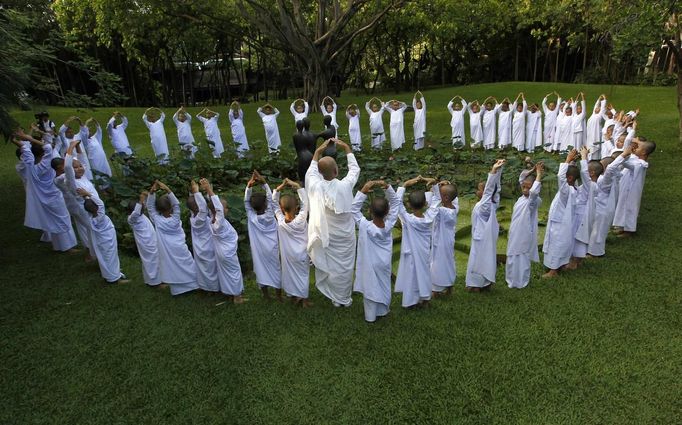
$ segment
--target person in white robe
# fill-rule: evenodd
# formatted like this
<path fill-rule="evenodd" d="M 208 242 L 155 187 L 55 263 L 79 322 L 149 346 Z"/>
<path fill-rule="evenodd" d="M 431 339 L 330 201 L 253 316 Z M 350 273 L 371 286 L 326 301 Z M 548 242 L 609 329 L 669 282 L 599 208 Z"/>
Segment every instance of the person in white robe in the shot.
<path fill-rule="evenodd" d="M 526 137 L 525 148 L 527 152 L 534 152 L 537 147 L 542 146 L 543 135 L 542 124 L 542 114 L 537 104 L 533 104 L 529 106 L 527 115 L 526 130 Z"/>
<path fill-rule="evenodd" d="M 459 210 L 459 203 L 456 186 L 447 181 L 443 181 L 438 184 L 441 200 L 441 205 L 437 208 L 438 212 L 434 220 L 431 245 L 430 268 L 433 295 L 438 295 L 442 293 L 450 294 L 456 279 L 456 265 L 454 257 L 454 251 L 456 227 Z"/>
<path fill-rule="evenodd" d="M 464 120 L 464 113 L 468 110 L 469 106 L 466 101 L 461 96 L 457 95 L 447 103 L 447 109 L 451 116 L 450 127 L 451 125 L 451 143 L 454 148 L 461 148 L 466 146 L 466 142 Z M 478 128 L 480 129 L 480 115 Z"/>
<path fill-rule="evenodd" d="M 543 138 L 544 149 L 549 152 L 554 150 L 556 139 L 555 141 L 557 119 L 560 111 L 559 106 L 563 101 L 557 92 L 547 94 L 543 99 L 542 104 L 544 117 Z M 556 95 L 557 99 L 556 103 L 554 102 L 548 102 L 548 98 L 553 95 Z"/>
<path fill-rule="evenodd" d="M 309 106 L 308 102 L 302 99 L 297 99 L 291 103 L 290 107 L 290 111 L 294 118 L 294 125 L 298 121 L 302 120 L 308 117 L 309 111 Z"/>
<path fill-rule="evenodd" d="M 105 206 L 101 199 L 96 196 L 92 196 L 83 189 L 79 189 L 78 194 L 84 198 L 84 209 L 90 214 L 91 234 L 92 242 L 101 274 L 107 283 L 125 283 L 129 282 L 126 276 L 121 272 L 117 240 L 116 230 L 112 221 L 105 213 Z"/>
<path fill-rule="evenodd" d="M 55 123 L 50 119 L 47 111 L 43 111 L 35 115 L 37 122 L 31 123 L 31 130 L 37 133 L 41 136 L 41 140 L 46 144 L 53 144 L 53 153 L 63 157 L 63 153 L 59 153 L 55 142 L 57 134 Z"/>
<path fill-rule="evenodd" d="M 91 175 L 89 168 L 90 168 L 87 155 L 81 148 L 82 141 L 78 140 L 74 140 L 70 146 L 64 158 L 65 175 L 66 183 L 73 192 L 77 192 L 77 189 L 82 189 L 94 196 L 100 197 L 98 192 L 88 175 Z M 71 146 L 75 146 L 77 153 L 75 158 Z M 82 198 L 78 197 L 78 200 L 82 207 Z"/>
<path fill-rule="evenodd" d="M 512 146 L 518 151 L 525 151 L 526 145 L 526 118 L 528 114 L 527 111 L 527 102 L 524 93 L 517 95 L 521 97 L 522 103 L 518 103 L 519 97 L 514 101 L 515 106 L 513 110 L 512 121 Z"/>
<path fill-rule="evenodd" d="M 510 100 L 507 98 L 503 99 L 498 114 L 498 122 L 497 126 L 498 138 L 498 148 L 503 149 L 510 145 L 512 141 L 511 139 L 512 131 L 512 111 L 516 110 L 518 98 L 517 98 L 510 107 Z"/>
<path fill-rule="evenodd" d="M 58 155 L 63 157 L 71 143 L 72 142 L 77 140 L 85 142 L 89 136 L 89 130 L 82 122 L 79 117 L 71 116 L 60 126 L 55 145 L 55 151 L 57 151 Z M 72 122 L 78 122 L 79 131 L 77 134 L 70 126 Z M 92 179 L 92 174 L 87 177 Z"/>
<path fill-rule="evenodd" d="M 193 159 L 198 149 L 195 143 L 195 139 L 193 135 L 191 127 L 192 117 L 185 109 L 182 105 L 174 114 L 172 118 L 176 126 L 177 133 L 180 149 L 187 154 L 190 159 Z"/>
<path fill-rule="evenodd" d="M 499 226 L 496 215 L 500 197 L 502 168 L 506 161 L 500 158 L 493 166 L 485 183 L 479 183 L 476 194 L 479 200 L 471 211 L 471 245 L 466 274 L 466 289 L 471 292 L 477 292 L 490 289 L 495 282 L 495 278 L 497 266 L 497 241 L 499 233 Z"/>
<path fill-rule="evenodd" d="M 244 114 L 238 102 L 233 102 L 228 116 L 230 121 L 231 131 L 234 142 L 237 146 L 237 154 L 240 158 L 244 156 L 247 151 L 249 151 L 249 147 L 244 124 Z"/>
<path fill-rule="evenodd" d="M 418 150 L 423 149 L 426 132 L 426 103 L 423 94 L 419 91 L 416 92 L 413 98 L 412 104 L 415 115 L 413 124 L 414 136 L 414 150 Z"/>
<path fill-rule="evenodd" d="M 542 263 L 550 270 L 541 277 L 546 278 L 556 277 L 560 268 L 568 264 L 572 253 L 575 236 L 573 223 L 577 190 L 575 185 L 579 175 L 579 169 L 572 164 L 577 156 L 577 152 L 574 148 L 568 154 L 565 162 L 561 164 L 557 173 L 558 183 L 558 190 L 550 206 L 543 247 L 544 258 Z"/>
<path fill-rule="evenodd" d="M 156 231 L 151 221 L 143 212 L 147 202 L 148 192 L 145 191 L 141 193 L 137 202 L 131 201 L 129 208 L 127 221 L 132 230 L 140 260 L 142 264 L 142 273 L 145 284 L 152 286 L 156 286 L 162 283 L 161 279 L 159 259 L 159 254 Z"/>
<path fill-rule="evenodd" d="M 224 200 L 219 198 L 213 191 L 212 187 L 207 179 L 203 178 L 200 181 L 201 189 L 205 192 L 210 199 L 212 208 L 213 216 L 212 226 L 215 251 L 218 268 L 218 274 L 221 292 L 231 298 L 234 304 L 241 304 L 245 301 L 242 295 L 244 289 L 243 278 L 238 256 L 238 235 L 236 231 L 226 218 L 227 204 Z"/>
<path fill-rule="evenodd" d="M 605 133 L 602 134 L 602 142 L 601 147 L 597 149 L 600 153 L 600 157 L 603 158 L 610 157 L 616 148 L 616 145 L 613 136 L 613 132 L 614 126 L 612 125 L 607 128 Z"/>
<path fill-rule="evenodd" d="M 483 102 L 485 107 L 482 111 L 483 142 L 484 149 L 488 150 L 495 148 L 496 136 L 496 120 L 500 105 L 495 97 L 488 97 Z"/>
<path fill-rule="evenodd" d="M 375 322 L 378 317 L 386 316 L 390 310 L 391 294 L 392 256 L 393 242 L 392 230 L 396 222 L 400 201 L 392 187 L 384 181 L 368 181 L 356 194 L 351 209 L 358 231 L 357 255 L 354 285 L 354 291 L 363 294 L 364 317 L 367 322 Z M 371 219 L 366 219 L 362 212 L 363 206 L 369 195 L 376 188 L 384 188 L 384 197 L 370 200 Z"/>
<path fill-rule="evenodd" d="M 323 100 L 320 106 L 320 110 L 324 118 L 326 116 L 331 116 L 331 124 L 337 131 L 334 137 L 337 137 L 338 131 L 339 126 L 336 119 L 337 105 L 331 97 L 327 96 Z"/>
<path fill-rule="evenodd" d="M 478 148 L 483 143 L 484 137 L 483 129 L 481 121 L 482 117 L 482 113 L 481 108 L 477 100 L 467 104 L 467 111 L 469 115 L 470 132 L 471 142 L 471 148 Z M 464 143 L 465 145 L 465 139 L 463 139 Z"/>
<path fill-rule="evenodd" d="M 107 133 L 115 153 L 120 154 L 125 156 L 129 156 L 133 154 L 126 132 L 128 125 L 128 120 L 126 116 L 117 111 L 116 111 L 109 120 L 107 124 Z"/>
<path fill-rule="evenodd" d="M 572 99 L 569 99 L 568 101 L 560 106 L 556 121 L 556 128 L 552 150 L 562 152 L 567 150 L 574 145 L 574 130 L 572 118 L 573 114 L 573 110 Z"/>
<path fill-rule="evenodd" d="M 212 218 L 209 214 L 208 205 L 196 182 L 193 179 L 190 184 L 190 188 L 191 192 L 187 200 L 187 206 L 190 211 L 190 225 L 193 256 L 196 268 L 197 283 L 200 289 L 209 292 L 218 292 L 220 288 L 215 250 L 211 225 Z"/>
<path fill-rule="evenodd" d="M 278 300 L 282 301 L 281 282 L 281 272 L 277 221 L 275 215 L 275 207 L 272 197 L 272 192 L 264 177 L 254 170 L 252 177 L 248 182 L 245 190 L 244 203 L 247 219 L 247 226 L 254 270 L 256 277 L 256 282 L 261 290 L 264 298 L 269 299 L 269 288 L 274 288 Z M 255 185 L 260 185 L 263 191 L 253 194 L 253 189 Z"/>
<path fill-rule="evenodd" d="M 178 295 L 198 289 L 196 265 L 186 243 L 186 236 L 182 226 L 180 206 L 179 201 L 170 189 L 163 182 L 156 181 L 150 189 L 146 205 L 149 217 L 156 229 L 157 241 L 159 255 L 160 277 L 162 282 L 169 285 L 172 295 Z M 168 193 L 157 199 L 156 192 L 160 188 Z"/>
<path fill-rule="evenodd" d="M 371 137 L 371 147 L 375 149 L 380 149 L 385 141 L 386 140 L 383 122 L 383 114 L 385 110 L 385 103 L 376 98 L 373 98 L 365 104 L 365 108 L 368 113 Z"/>
<path fill-rule="evenodd" d="M 620 179 L 619 186 L 618 200 L 614 217 L 613 226 L 619 228 L 617 232 L 624 236 L 630 236 L 636 232 L 641 199 L 646 173 L 649 166 L 648 158 L 655 150 L 657 144 L 642 137 L 638 137 L 630 144 L 632 152 L 621 164 L 624 168 Z M 630 151 L 625 149 L 624 153 Z"/>
<path fill-rule="evenodd" d="M 259 107 L 257 111 L 258 115 L 260 116 L 264 126 L 266 138 L 270 154 L 271 153 L 278 153 L 281 145 L 280 135 L 277 123 L 277 119 L 279 112 L 277 108 L 273 108 L 270 104 L 267 104 L 262 107 Z"/>
<path fill-rule="evenodd" d="M 390 137 L 391 147 L 393 151 L 400 149 L 405 142 L 404 123 L 404 113 L 407 107 L 406 103 L 395 100 L 391 100 L 384 105 L 384 109 L 389 112 L 390 120 Z"/>
<path fill-rule="evenodd" d="M 602 130 L 602 122 L 603 116 L 602 112 L 606 107 L 606 97 L 603 93 L 597 100 L 594 105 L 592 113 L 587 121 L 585 137 L 585 144 L 590 151 L 591 155 L 590 159 L 595 160 L 601 160 Z"/>
<path fill-rule="evenodd" d="M 95 172 L 95 180 L 103 184 L 102 177 L 97 174 L 112 177 L 112 171 L 102 144 L 102 130 L 100 124 L 93 118 L 89 118 L 84 125 L 89 129 L 89 134 L 87 140 L 82 140 L 82 144 L 85 148 L 90 164 L 91 170 Z M 95 132 L 90 127 L 91 122 L 95 124 Z"/>
<path fill-rule="evenodd" d="M 588 256 L 595 257 L 599 257 L 605 255 L 606 238 L 613 222 L 618 191 L 618 181 L 621 173 L 622 163 L 631 151 L 626 150 L 615 159 L 608 157 L 602 159 L 601 164 L 604 169 L 603 174 L 598 178 L 597 185 L 597 190 L 595 196 L 595 209 L 589 242 L 587 250 Z"/>
<path fill-rule="evenodd" d="M 431 240 L 433 228 L 433 223 L 438 213 L 438 207 L 441 201 L 439 190 L 435 180 L 419 176 L 405 182 L 397 191 L 397 197 L 401 201 L 398 205 L 398 217 L 402 226 L 402 237 L 400 255 L 400 260 L 396 277 L 395 288 L 395 293 L 402 293 L 402 300 L 401 305 L 405 308 L 411 308 L 416 306 L 429 307 L 432 296 L 433 286 L 431 276 L 430 264 Z M 409 195 L 408 200 L 412 213 L 408 213 L 402 200 L 405 194 L 406 188 L 421 183 L 426 183 L 428 189 L 430 185 L 432 194 L 428 205 L 425 191 L 414 191 Z"/>
<path fill-rule="evenodd" d="M 531 262 L 539 262 L 538 243 L 538 210 L 542 201 L 540 197 L 542 176 L 544 171 L 544 165 L 539 161 L 534 168 L 535 176 L 531 175 L 532 170 L 524 170 L 519 178 L 522 194 L 516 202 L 513 208 L 511 222 L 509 230 L 506 256 L 505 279 L 509 288 L 524 288 L 529 284 L 530 276 Z"/>
<path fill-rule="evenodd" d="M 573 130 L 573 140 L 572 145 L 579 150 L 585 145 L 585 126 L 586 105 L 584 93 L 580 92 L 576 99 L 575 106 L 575 110 L 571 118 Z"/>
<path fill-rule="evenodd" d="M 155 156 L 160 164 L 166 164 L 169 159 L 169 151 L 164 126 L 165 114 L 157 108 L 148 108 L 143 115 L 142 119 L 148 130 L 149 128 L 151 145 Z M 150 120 L 148 114 L 151 110 L 155 110 L 159 112 L 159 116 Z"/>
<path fill-rule="evenodd" d="M 348 119 L 349 125 L 348 129 L 349 133 L 349 137 L 352 149 L 354 152 L 361 151 L 362 145 L 361 133 L 360 120 L 360 112 L 358 107 L 356 104 L 352 104 L 347 108 L 346 113 L 346 118 Z"/>
<path fill-rule="evenodd" d="M 308 230 L 308 253 L 315 267 L 316 288 L 337 307 L 344 306 L 349 307 L 352 303 L 352 282 L 355 259 L 355 245 L 356 241 L 355 226 L 351 211 L 353 195 L 352 190 L 359 177 L 360 169 L 350 147 L 345 143 L 337 139 L 329 139 L 320 145 L 313 155 L 313 159 L 305 177 L 305 184 L 310 205 L 310 216 Z M 348 173 L 344 179 L 338 180 L 338 167 L 333 157 L 320 157 L 330 143 L 335 143 L 337 148 L 345 151 L 348 164 Z"/>
<path fill-rule="evenodd" d="M 594 197 L 597 191 L 597 181 L 603 170 L 600 162 L 594 161 L 588 164 L 589 152 L 587 147 L 583 146 L 580 151 L 581 156 L 580 167 L 580 173 L 581 183 L 577 190 L 573 222 L 574 234 L 575 240 L 573 244 L 572 256 L 570 261 L 566 268 L 572 270 L 579 267 L 583 259 L 587 256 L 587 252 L 594 216 L 595 204 Z"/>
<path fill-rule="evenodd" d="M 214 158 L 220 158 L 224 150 L 221 134 L 218 124 L 218 120 L 221 114 L 205 108 L 195 116 L 198 120 L 203 123 L 206 138 L 208 143 L 212 150 Z"/>
<path fill-rule="evenodd" d="M 282 288 L 287 295 L 291 297 L 294 303 L 307 307 L 313 305 L 308 301 L 309 293 L 309 283 L 310 261 L 307 250 L 308 232 L 308 226 L 307 221 L 309 206 L 305 189 L 301 187 L 299 183 L 292 181 L 287 178 L 276 189 L 272 194 L 273 202 L 277 203 L 280 208 L 274 208 L 278 227 L 278 238 L 280 250 L 282 271 L 281 278 Z M 300 209 L 294 196 L 288 194 L 280 195 L 286 186 L 296 189 L 300 205 Z"/>

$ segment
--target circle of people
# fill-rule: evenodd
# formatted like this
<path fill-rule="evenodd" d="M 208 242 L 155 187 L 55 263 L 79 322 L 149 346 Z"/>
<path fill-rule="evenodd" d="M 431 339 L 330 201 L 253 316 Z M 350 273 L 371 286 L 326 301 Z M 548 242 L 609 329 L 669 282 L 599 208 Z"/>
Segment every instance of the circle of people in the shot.
<path fill-rule="evenodd" d="M 246 185 L 244 198 L 255 280 L 266 299 L 271 287 L 280 301 L 283 293 L 297 304 L 308 307 L 310 265 L 314 266 L 316 288 L 337 307 L 351 307 L 353 291 L 363 294 L 365 321 L 372 322 L 388 313 L 391 299 L 393 228 L 399 219 L 402 229 L 401 251 L 394 291 L 402 294 L 402 307 L 428 306 L 432 297 L 450 293 L 457 277 L 454 250 L 459 203 L 456 183 L 418 176 L 405 181 L 397 190 L 382 180 L 369 181 L 352 195 L 361 171 L 351 146 L 334 137 L 317 147 L 302 184 L 286 178 L 274 191 L 256 170 Z M 594 115 L 605 119 L 599 143 L 592 138 L 591 145 L 600 153 L 596 160 L 588 142 L 582 142 L 572 122 L 572 101 L 543 104 L 546 122 L 555 127 L 552 134 L 543 133 L 551 150 L 571 148 L 557 173 L 558 189 L 550 207 L 543 248 L 546 279 L 580 266 L 584 257 L 603 257 L 609 230 L 625 237 L 635 232 L 649 156 L 655 149 L 655 143 L 635 134 L 637 111 L 614 113 L 603 94 L 595 105 Z M 189 182 L 190 192 L 185 204 L 190 211 L 192 251 L 188 248 L 182 224 L 180 201 L 169 187 L 158 181 L 128 205 L 128 216 L 140 257 L 144 282 L 151 286 L 168 285 L 173 296 L 196 290 L 224 293 L 238 304 L 243 302 L 244 283 L 237 253 L 238 234 L 226 218 L 228 205 L 213 192 L 211 182 L 204 178 Z M 76 232 L 86 252 L 86 261 L 97 261 L 103 278 L 110 283 L 128 281 L 120 268 L 116 232 L 93 181 L 88 145 L 101 140 L 101 134 L 75 135 L 63 126 L 58 135 L 68 145 L 62 157 L 45 129 L 41 140 L 18 129 L 13 139 L 19 160 L 15 167 L 26 188 L 25 226 L 44 231 L 40 241 L 51 242 L 55 251 L 73 251 L 77 245 Z M 521 193 L 513 208 L 506 255 L 505 280 L 510 288 L 525 288 L 530 281 L 531 262 L 538 262 L 538 212 L 544 164 L 526 159 L 526 169 L 518 176 Z M 496 217 L 505 159 L 494 163 L 485 181 L 479 183 L 476 193 L 478 200 L 471 213 L 471 244 L 465 279 L 466 289 L 473 292 L 489 290 L 496 281 L 498 225 Z M 485 112 L 459 98 L 459 106 L 447 105 L 453 115 L 453 139 L 463 136 L 461 119 L 465 109 L 472 117 L 483 112 L 482 129 L 487 128 L 486 116 L 514 111 L 526 114 L 526 102 L 521 93 L 510 109 L 508 99 L 497 105 L 486 99 Z M 336 159 L 323 154 L 331 145 L 346 152 L 348 175 L 339 179 Z M 480 140 L 475 137 L 476 128 L 472 124 L 472 144 L 486 143 L 485 130 Z M 415 96 L 415 111 L 425 110 L 425 100 Z M 49 118 L 40 114 L 41 129 L 49 128 Z M 606 139 L 617 140 L 609 151 L 602 150 Z M 173 118 L 182 122 L 182 107 Z M 369 219 L 362 213 L 369 200 Z M 368 102 L 367 108 L 378 114 L 379 110 Z M 405 105 L 391 104 L 394 113 Z M 570 133 L 561 122 L 570 122 Z M 578 106 L 576 117 L 585 111 Z M 511 119 L 512 135 L 516 115 Z"/>

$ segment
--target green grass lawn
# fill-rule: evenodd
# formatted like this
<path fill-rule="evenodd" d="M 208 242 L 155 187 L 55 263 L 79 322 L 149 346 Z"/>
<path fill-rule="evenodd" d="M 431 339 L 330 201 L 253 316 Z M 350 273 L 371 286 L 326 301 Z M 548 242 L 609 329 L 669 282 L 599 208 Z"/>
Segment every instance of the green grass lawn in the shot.
<path fill-rule="evenodd" d="M 314 308 L 307 310 L 261 301 L 254 281 L 246 280 L 247 305 L 235 306 L 223 302 L 225 298 L 198 293 L 172 298 L 167 291 L 145 287 L 137 258 L 121 255 L 122 266 L 133 282 L 121 286 L 105 286 L 96 266 L 84 264 L 78 256 L 52 253 L 50 247 L 38 242 L 39 232 L 23 228 L 24 192 L 14 169 L 14 149 L 6 145 L 0 172 L 1 219 L 0 346 L 0 424 L 48 423 L 67 424 L 94 423 L 542 423 L 679 423 L 682 416 L 682 304 L 679 218 L 682 214 L 678 189 L 682 184 L 676 133 L 678 120 L 674 88 L 507 83 L 424 91 L 428 106 L 427 131 L 436 138 L 449 137 L 449 117 L 444 105 L 457 93 L 469 100 L 494 95 L 499 99 L 524 91 L 529 101 L 538 101 L 552 89 L 571 96 L 584 89 L 591 103 L 603 91 L 619 109 L 641 108 L 639 133 L 659 143 L 650 163 L 636 238 L 609 240 L 606 258 L 587 262 L 585 267 L 551 282 L 540 281 L 541 266 L 534 267 L 530 287 L 522 291 L 505 288 L 503 267 L 498 269 L 498 283 L 490 294 L 470 294 L 463 291 L 466 254 L 457 250 L 458 282 L 452 298 L 434 301 L 432 310 L 408 311 L 400 309 L 400 297 L 395 296 L 389 317 L 372 325 L 364 323 L 360 296 L 350 309 L 335 309 L 312 287 Z M 129 138 L 140 156 L 152 153 L 139 108 L 122 109 L 130 117 Z M 252 104 L 244 105 L 248 138 L 257 155 L 265 151 L 263 128 Z M 279 122 L 286 157 L 294 127 L 288 102 L 273 102 L 281 111 Z M 51 107 L 52 119 L 59 124 L 69 115 L 94 116 L 104 124 L 112 110 L 82 111 Z M 224 143 L 231 140 L 225 106 L 219 108 Z M 177 153 L 175 130 L 167 108 L 169 145 Z M 469 223 L 470 204 L 465 200 L 458 227 Z M 337 102 L 364 104 L 365 99 L 345 95 Z M 347 120 L 339 113 L 340 135 L 347 134 Z M 21 122 L 29 122 L 33 112 L 16 112 Z M 361 119 L 364 136 L 370 134 L 364 109 Z M 406 114 L 406 134 L 410 135 L 412 114 Z M 203 130 L 197 121 L 194 126 L 197 140 Z M 546 209 L 553 194 L 543 193 Z M 411 94 L 397 96 L 409 103 Z M 497 249 L 504 252 L 504 237 Z"/>

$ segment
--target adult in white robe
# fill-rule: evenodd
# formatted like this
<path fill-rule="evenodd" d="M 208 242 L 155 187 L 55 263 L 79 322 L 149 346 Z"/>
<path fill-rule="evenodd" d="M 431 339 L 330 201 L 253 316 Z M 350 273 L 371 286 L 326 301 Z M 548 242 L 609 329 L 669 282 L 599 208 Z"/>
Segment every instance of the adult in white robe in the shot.
<path fill-rule="evenodd" d="M 320 158 L 323 151 L 329 145 L 329 141 L 324 143 L 316 150 L 305 178 L 305 184 L 310 204 L 310 217 L 308 229 L 308 252 L 315 267 L 316 286 L 321 293 L 331 300 L 335 306 L 351 306 L 351 299 L 353 271 L 355 260 L 355 246 L 356 238 L 354 221 L 351 213 L 352 199 L 352 189 L 359 177 L 360 168 L 349 146 L 339 140 L 335 140 L 336 145 L 345 151 L 348 164 L 348 174 L 341 180 L 337 179 L 338 169 L 334 160 L 330 157 Z"/>
<path fill-rule="evenodd" d="M 351 145 L 353 151 L 360 151 L 362 143 L 361 135 L 360 118 L 360 112 L 356 105 L 350 105 L 346 112 L 346 117 L 348 121 L 349 125 L 348 129 L 349 133 L 349 137 Z"/>
<path fill-rule="evenodd" d="M 522 107 L 520 112 L 517 107 L 517 101 L 515 101 L 515 106 L 512 112 L 512 146 L 519 151 L 525 151 L 526 143 L 526 127 L 527 103 L 524 95 L 522 98 Z"/>
<path fill-rule="evenodd" d="M 482 115 L 483 137 L 483 145 L 486 150 L 494 148 L 496 140 L 496 122 L 497 114 L 501 106 L 494 97 L 495 104 L 487 102 L 488 98 L 484 102 L 485 107 L 481 111 Z"/>
<path fill-rule="evenodd" d="M 224 150 L 221 134 L 220 130 L 218 126 L 218 120 L 221 114 L 206 109 L 198 114 L 196 115 L 198 120 L 203 123 L 206 138 L 212 150 L 214 158 L 220 158 Z"/>
<path fill-rule="evenodd" d="M 264 107 L 259 107 L 257 111 L 258 115 L 260 116 L 263 123 L 267 142 L 270 153 L 275 153 L 279 151 L 281 143 L 277 120 L 279 113 L 278 109 L 267 105 Z M 264 110 L 272 112 L 266 113 L 265 114 Z"/>
<path fill-rule="evenodd" d="M 419 150 L 423 148 L 425 139 L 426 129 L 426 104 L 424 96 L 421 92 L 417 92 L 414 97 L 412 103 L 414 114 L 413 128 L 414 132 L 414 150 Z"/>
<path fill-rule="evenodd" d="M 451 119 L 450 123 L 451 129 L 451 140 L 452 146 L 460 148 L 466 146 L 466 142 L 464 120 L 464 115 L 469 106 L 465 100 L 459 96 L 456 97 L 449 101 L 447 105 L 447 109 L 451 115 Z M 456 110 L 453 106 L 456 99 L 459 99 L 461 103 L 461 108 Z M 480 129 L 480 116 L 479 118 L 479 131 Z"/>
<path fill-rule="evenodd" d="M 231 132 L 234 142 L 237 146 L 237 153 L 241 158 L 249 149 L 249 145 L 243 120 L 244 116 L 243 110 L 239 107 L 235 110 L 231 110 L 228 116 L 230 121 Z"/>
<path fill-rule="evenodd" d="M 377 149 L 381 148 L 385 140 L 386 140 L 383 122 L 383 114 L 385 110 L 385 103 L 381 101 L 379 105 L 373 104 L 375 105 L 370 106 L 370 100 L 364 105 L 369 117 L 370 130 L 371 136 L 371 147 Z"/>
<path fill-rule="evenodd" d="M 471 143 L 471 147 L 479 147 L 484 139 L 484 135 L 481 120 L 482 111 L 480 106 L 476 100 L 472 103 L 467 103 L 467 111 L 469 115 L 470 131 Z"/>
<path fill-rule="evenodd" d="M 390 141 L 392 150 L 394 151 L 402 147 L 405 142 L 404 123 L 404 112 L 407 106 L 404 102 L 400 102 L 396 100 L 385 103 L 384 108 L 390 114 Z"/>
<path fill-rule="evenodd" d="M 259 214 L 251 205 L 251 199 L 253 190 L 252 186 L 247 186 L 245 190 L 244 203 L 247 219 L 247 226 L 254 270 L 256 277 L 256 282 L 260 288 L 265 286 L 281 289 L 281 273 L 278 234 L 278 224 L 275 215 L 275 206 L 272 199 L 272 193 L 268 184 L 261 182 L 266 198 L 266 207 L 263 213 Z"/>
<path fill-rule="evenodd" d="M 294 118 L 294 125 L 298 121 L 302 120 L 308 117 L 309 111 L 309 106 L 308 102 L 302 99 L 298 99 L 290 104 L 290 111 Z M 300 101 L 303 101 L 303 109 L 300 111 L 297 110 L 298 102 L 300 105 Z"/>
<path fill-rule="evenodd" d="M 99 197 L 91 197 L 82 190 L 86 200 L 92 201 L 97 207 L 96 213 L 90 217 L 92 243 L 100 270 L 102 277 L 109 283 L 115 283 L 127 277 L 121 272 L 117 240 L 116 230 L 111 220 L 105 213 L 105 208 L 104 204 Z"/>
<path fill-rule="evenodd" d="M 203 195 L 199 190 L 197 183 L 193 181 L 191 187 L 193 201 L 196 206 L 196 211 L 190 210 L 190 226 L 192 242 L 192 249 L 196 270 L 197 283 L 200 289 L 209 292 L 218 292 L 220 288 L 215 250 L 211 225 L 212 218 L 209 214 L 207 203 Z"/>
<path fill-rule="evenodd" d="M 182 106 L 174 114 L 172 118 L 176 126 L 178 139 L 181 150 L 188 153 L 190 158 L 194 158 L 194 154 L 198 151 L 192 131 L 191 127 L 192 117 Z"/>
<path fill-rule="evenodd" d="M 107 124 L 107 132 L 111 143 L 114 149 L 115 153 L 121 154 L 127 156 L 133 155 L 126 132 L 128 125 L 128 119 L 117 111 L 110 119 Z M 117 118 L 121 118 L 121 124 L 117 123 Z"/>
<path fill-rule="evenodd" d="M 149 121 L 147 115 L 151 108 L 149 108 L 143 115 L 142 119 L 148 130 L 149 128 L 151 145 L 155 156 L 160 164 L 164 164 L 168 162 L 169 156 L 169 151 L 164 127 L 165 113 L 161 112 L 159 117 L 154 121 Z"/>
<path fill-rule="evenodd" d="M 300 204 L 300 208 L 294 219 L 288 222 L 280 207 L 274 208 L 278 226 L 278 238 L 280 250 L 282 273 L 281 278 L 282 288 L 287 295 L 298 298 L 307 299 L 309 295 L 309 283 L 310 261 L 307 250 L 308 240 L 308 225 L 307 221 L 309 206 L 305 189 L 301 188 L 297 190 Z M 276 190 L 272 195 L 273 201 L 279 205 L 280 191 Z"/>
<path fill-rule="evenodd" d="M 543 98 L 542 105 L 544 117 L 543 137 L 544 143 L 544 147 L 546 151 L 550 151 L 554 150 L 556 142 L 556 127 L 558 116 L 560 112 L 559 106 L 562 102 L 561 98 L 555 91 L 554 94 L 558 97 L 552 108 L 552 102 L 548 105 L 547 101 L 552 92 Z"/>
<path fill-rule="evenodd" d="M 454 250 L 456 227 L 459 210 L 459 203 L 457 197 L 452 202 L 452 208 L 447 207 L 442 204 L 436 208 L 438 212 L 434 220 L 431 245 L 430 266 L 432 289 L 435 292 L 443 292 L 454 285 L 456 278 L 456 263 L 454 257 Z"/>
<path fill-rule="evenodd" d="M 537 107 L 536 105 L 531 105 L 531 108 L 528 110 L 526 126 L 526 136 L 525 147 L 527 152 L 534 152 L 537 147 L 542 146 L 543 142 L 542 115 L 541 111 Z"/>
<path fill-rule="evenodd" d="M 560 165 L 557 175 L 559 188 L 551 204 L 548 219 L 543 246 L 543 250 L 544 256 L 543 261 L 544 265 L 552 271 L 556 271 L 561 267 L 569 263 L 573 248 L 574 236 L 574 230 L 573 223 L 575 207 L 575 200 L 577 193 L 576 188 L 568 183 L 566 173 L 570 163 L 573 159 L 572 151 L 566 161 Z"/>
<path fill-rule="evenodd" d="M 156 286 L 162 283 L 160 271 L 159 254 L 156 231 L 151 221 L 143 212 L 144 205 L 147 201 L 146 194 L 143 194 L 126 220 L 133 230 L 133 234 L 142 266 L 143 281 L 150 286 Z"/>

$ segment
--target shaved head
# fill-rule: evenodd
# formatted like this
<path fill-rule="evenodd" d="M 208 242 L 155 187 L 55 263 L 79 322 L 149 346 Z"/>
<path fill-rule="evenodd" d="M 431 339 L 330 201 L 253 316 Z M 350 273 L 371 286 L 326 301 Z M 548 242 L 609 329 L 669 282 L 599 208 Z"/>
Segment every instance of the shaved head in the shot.
<path fill-rule="evenodd" d="M 333 158 L 329 157 L 324 157 L 319 160 L 318 165 L 318 170 L 322 175 L 324 179 L 328 181 L 334 179 L 338 174 L 338 168 L 336 162 Z"/>
<path fill-rule="evenodd" d="M 295 213 L 298 206 L 297 199 L 293 196 L 289 194 L 285 194 L 280 197 L 280 208 L 286 213 L 291 214 Z"/>
<path fill-rule="evenodd" d="M 604 170 L 604 168 L 601 162 L 597 160 L 593 160 L 588 163 L 588 169 L 590 173 L 595 175 L 598 176 L 602 174 Z"/>
<path fill-rule="evenodd" d="M 383 219 L 387 215 L 389 211 L 389 204 L 386 198 L 377 197 L 372 200 L 370 204 L 370 210 L 373 218 Z"/>
<path fill-rule="evenodd" d="M 441 197 L 442 199 L 446 199 L 450 201 L 453 201 L 458 196 L 458 192 L 457 187 L 453 184 L 444 184 L 439 187 Z"/>

